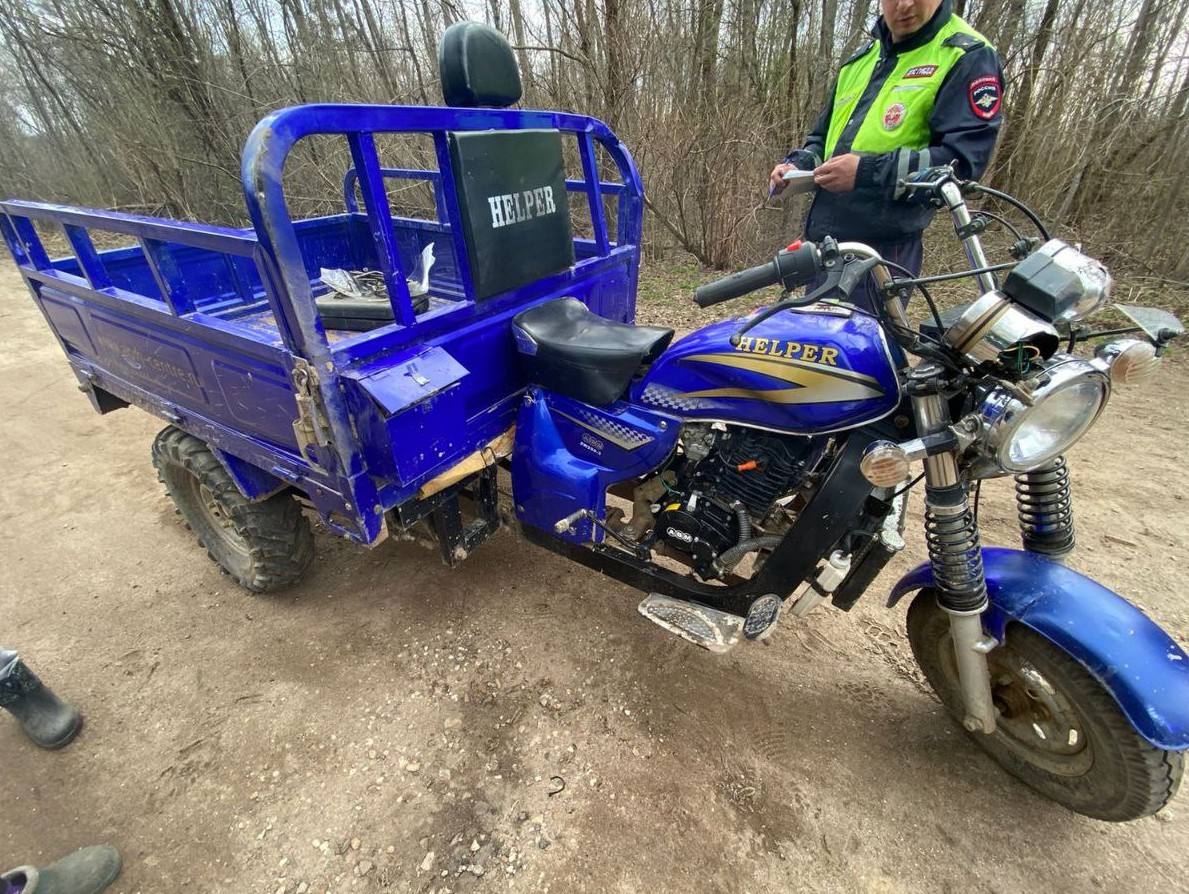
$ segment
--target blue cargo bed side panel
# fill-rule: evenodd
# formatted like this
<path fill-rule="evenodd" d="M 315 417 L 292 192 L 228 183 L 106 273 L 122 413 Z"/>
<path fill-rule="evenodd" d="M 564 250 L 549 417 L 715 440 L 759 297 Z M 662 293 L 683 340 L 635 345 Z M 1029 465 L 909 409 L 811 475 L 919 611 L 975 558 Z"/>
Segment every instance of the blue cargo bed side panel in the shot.
<path fill-rule="evenodd" d="M 45 287 L 38 290 L 38 297 L 48 319 L 65 344 L 74 364 L 93 374 L 106 373 L 161 397 L 159 412 L 164 417 L 190 411 L 222 425 L 251 434 L 291 453 L 298 452 L 292 425 L 298 413 L 288 376 L 286 355 L 282 350 L 270 349 L 245 337 L 246 350 L 232 351 L 136 317 L 93 306 Z"/>

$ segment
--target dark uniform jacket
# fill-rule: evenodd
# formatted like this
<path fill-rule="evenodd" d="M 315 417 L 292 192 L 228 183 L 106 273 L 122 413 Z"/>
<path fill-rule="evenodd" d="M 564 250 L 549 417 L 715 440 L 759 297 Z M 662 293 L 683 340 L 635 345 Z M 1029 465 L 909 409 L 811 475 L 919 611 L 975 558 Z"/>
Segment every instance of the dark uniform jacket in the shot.
<path fill-rule="evenodd" d="M 1002 117 L 996 93 L 993 113 L 987 115 L 986 93 L 1001 90 L 1002 72 L 996 51 L 987 44 L 966 39 L 962 57 L 951 67 L 938 91 L 929 119 L 930 139 L 926 152 L 904 148 L 889 152 L 861 155 L 854 191 L 843 193 L 817 192 L 809 210 L 805 236 L 816 241 L 825 236 L 887 245 L 917 239 L 934 215 L 934 209 L 904 200 L 896 182 L 926 167 L 953 163 L 958 177 L 974 180 L 984 172 L 995 144 Z M 920 30 L 896 45 L 881 16 L 871 31 L 880 47 L 880 57 L 865 90 L 834 148 L 831 157 L 850 153 L 852 143 L 887 79 L 897 69 L 897 56 L 930 43 L 953 14 L 951 0 L 944 0 L 935 14 Z M 791 151 L 785 161 L 808 171 L 820 164 L 834 111 L 835 89 L 802 149 Z M 872 49 L 870 42 L 844 64 L 860 59 Z"/>

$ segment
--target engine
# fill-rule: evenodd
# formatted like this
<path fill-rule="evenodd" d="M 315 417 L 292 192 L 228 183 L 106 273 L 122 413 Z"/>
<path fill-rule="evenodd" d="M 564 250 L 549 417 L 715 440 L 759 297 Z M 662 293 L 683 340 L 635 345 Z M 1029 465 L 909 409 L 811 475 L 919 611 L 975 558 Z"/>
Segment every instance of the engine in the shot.
<path fill-rule="evenodd" d="M 763 519 L 779 497 L 800 486 L 820 451 L 820 442 L 809 438 L 775 434 L 751 429 L 717 430 L 708 425 L 689 426 L 683 434 L 685 461 L 675 486 L 666 493 L 655 521 L 656 537 L 679 552 L 690 556 L 694 570 L 705 579 L 719 576 L 713 562 L 721 554 L 754 536 L 752 524 Z"/>

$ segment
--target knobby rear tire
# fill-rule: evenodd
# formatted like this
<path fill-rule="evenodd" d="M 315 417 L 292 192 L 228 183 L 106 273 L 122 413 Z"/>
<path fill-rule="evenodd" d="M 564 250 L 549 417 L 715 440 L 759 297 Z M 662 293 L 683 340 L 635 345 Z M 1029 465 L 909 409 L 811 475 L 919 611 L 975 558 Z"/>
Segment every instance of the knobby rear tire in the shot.
<path fill-rule="evenodd" d="M 1076 812 L 1106 821 L 1127 821 L 1155 814 L 1170 801 L 1181 783 L 1185 753 L 1164 750 L 1141 738 L 1108 691 L 1080 663 L 1036 632 L 1017 624 L 1008 627 L 1005 643 L 988 654 L 999 721 L 995 734 L 970 733 L 972 739 L 1006 770 L 1043 795 Z M 950 714 L 961 724 L 965 711 L 952 652 L 948 616 L 937 604 L 933 590 L 921 590 L 910 607 L 907 621 L 909 641 L 922 672 Z M 1050 734 L 1055 730 L 1066 730 L 1065 737 Z M 1050 738 L 1040 735 L 1048 725 Z M 1050 711 L 1052 706 L 1063 706 L 1064 710 Z"/>
<path fill-rule="evenodd" d="M 254 593 L 273 591 L 295 584 L 314 558 L 314 545 L 311 526 L 292 494 L 286 491 L 255 503 L 245 498 L 221 463 L 202 440 L 171 425 L 158 434 L 152 446 L 152 459 L 159 478 L 183 519 L 213 560 L 242 587 Z"/>

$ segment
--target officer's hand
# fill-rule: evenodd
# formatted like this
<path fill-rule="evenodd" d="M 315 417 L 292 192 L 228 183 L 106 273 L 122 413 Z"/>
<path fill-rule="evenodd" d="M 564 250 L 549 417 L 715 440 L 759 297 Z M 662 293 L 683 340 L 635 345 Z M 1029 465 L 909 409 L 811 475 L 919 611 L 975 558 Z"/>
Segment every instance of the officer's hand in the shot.
<path fill-rule="evenodd" d="M 787 181 L 783 180 L 783 175 L 790 170 L 797 170 L 797 166 L 792 164 L 784 163 L 777 165 L 770 174 L 770 192 L 777 195 L 787 187 Z"/>
<path fill-rule="evenodd" d="M 849 153 L 828 160 L 814 170 L 814 182 L 819 187 L 835 193 L 848 192 L 854 189 L 860 158 L 857 154 Z"/>

